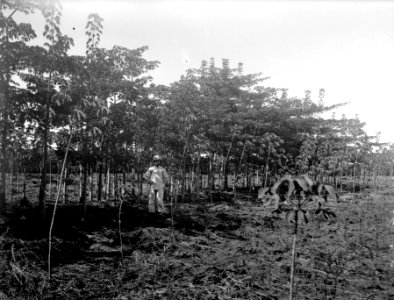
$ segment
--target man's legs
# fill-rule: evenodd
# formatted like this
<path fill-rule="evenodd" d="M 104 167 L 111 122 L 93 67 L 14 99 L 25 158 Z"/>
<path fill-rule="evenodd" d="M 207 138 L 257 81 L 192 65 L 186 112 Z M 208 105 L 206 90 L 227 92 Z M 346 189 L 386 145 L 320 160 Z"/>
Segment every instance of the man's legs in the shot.
<path fill-rule="evenodd" d="M 149 197 L 148 209 L 150 213 L 154 213 L 156 212 L 157 202 L 158 193 L 157 190 L 155 190 L 153 186 L 151 188 L 150 186 Z"/>
<path fill-rule="evenodd" d="M 164 189 L 162 188 L 160 189 L 158 189 L 157 192 L 156 197 L 157 195 L 157 210 L 159 213 L 163 213 L 166 212 L 166 211 L 163 200 L 164 193 Z"/>

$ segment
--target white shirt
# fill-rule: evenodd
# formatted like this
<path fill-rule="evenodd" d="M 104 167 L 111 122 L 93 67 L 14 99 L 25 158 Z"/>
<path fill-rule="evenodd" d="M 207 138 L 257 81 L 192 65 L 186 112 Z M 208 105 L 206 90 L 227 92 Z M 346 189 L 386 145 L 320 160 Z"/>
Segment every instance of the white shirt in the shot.
<path fill-rule="evenodd" d="M 145 174 L 144 173 L 145 178 L 150 179 L 152 183 L 152 187 L 155 189 L 162 189 L 164 186 L 164 182 L 168 180 L 168 176 L 165 169 L 163 167 L 159 166 L 160 167 L 153 166 L 152 167 L 151 166 Z"/>

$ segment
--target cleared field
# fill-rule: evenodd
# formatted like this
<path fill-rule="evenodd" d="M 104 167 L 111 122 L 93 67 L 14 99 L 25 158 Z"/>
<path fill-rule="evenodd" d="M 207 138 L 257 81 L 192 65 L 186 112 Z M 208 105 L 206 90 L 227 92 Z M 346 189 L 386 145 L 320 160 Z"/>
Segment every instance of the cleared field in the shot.
<path fill-rule="evenodd" d="M 118 226 L 118 207 L 89 206 L 87 219 L 81 224 L 81 209 L 74 205 L 63 206 L 58 209 L 54 234 L 52 279 L 48 280 L 46 271 L 47 235 L 39 225 L 39 211 L 33 208 L 16 210 L 1 238 L 0 290 L 11 299 L 50 299 L 54 298 L 113 299 L 281 299 L 288 298 L 293 226 L 284 220 L 283 216 L 272 215 L 269 208 L 264 208 L 257 202 L 241 198 L 233 202 L 203 203 L 178 203 L 173 215 L 149 215 L 144 206 L 126 200 L 121 211 L 121 235 Z M 295 299 L 392 299 L 394 295 L 394 285 L 392 281 L 394 274 L 394 206 L 393 189 L 365 196 L 356 194 L 351 200 L 339 202 L 329 202 L 328 206 L 337 214 L 337 218 L 328 220 L 319 215 L 312 216 L 310 223 L 301 225 L 297 253 L 295 280 Z"/>

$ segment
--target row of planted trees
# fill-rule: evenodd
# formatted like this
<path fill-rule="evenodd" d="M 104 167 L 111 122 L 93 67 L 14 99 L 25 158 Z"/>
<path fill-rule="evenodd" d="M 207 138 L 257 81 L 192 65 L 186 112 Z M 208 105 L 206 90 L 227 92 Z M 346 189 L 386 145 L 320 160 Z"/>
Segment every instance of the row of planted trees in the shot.
<path fill-rule="evenodd" d="M 268 185 L 286 173 L 307 173 L 316 179 L 344 187 L 344 178 L 353 178 L 352 182 L 366 187 L 370 179 L 382 175 L 393 175 L 393 145 L 380 144 L 377 137 L 368 137 L 363 130 L 363 123 L 356 118 L 324 118 L 320 115 L 341 105 L 324 106 L 324 89 L 320 90 L 317 101 L 312 101 L 311 92 L 307 91 L 303 98 L 288 97 L 287 90 L 267 87 L 261 74 L 244 74 L 242 63 L 232 69 L 229 60 L 223 59 L 219 67 L 214 59 L 202 62 L 199 68 L 189 70 L 177 81 L 168 86 L 154 85 L 148 73 L 158 66 L 159 62 L 146 60 L 143 56 L 147 46 L 134 49 L 116 46 L 111 49 L 99 48 L 104 21 L 96 14 L 89 15 L 86 27 L 86 55 L 72 56 L 66 54 L 73 44 L 73 40 L 60 32 L 61 9 L 57 1 L 30 0 L 2 2 L 0 14 L 1 36 L 0 44 L 1 76 L 1 174 L 0 203 L 4 209 L 6 202 L 6 174 L 12 172 L 41 172 L 40 191 L 37 196 L 40 204 L 45 207 L 45 192 L 48 182 L 48 170 L 60 173 L 61 162 L 69 145 L 69 168 L 77 167 L 81 183 L 80 201 L 85 204 L 93 185 L 92 174 L 97 174 L 97 199 L 101 199 L 101 191 L 110 174 L 116 174 L 117 182 L 128 182 L 128 174 L 133 173 L 133 186 L 142 192 L 142 175 L 154 154 L 159 153 L 163 155 L 177 193 L 184 196 L 187 191 L 197 196 L 205 187 L 212 191 L 217 185 L 223 190 L 237 186 Z M 29 23 L 17 23 L 14 18 L 18 13 L 32 14 L 41 11 L 46 22 L 44 36 L 47 41 L 44 46 L 30 46 L 29 42 L 37 35 Z"/>

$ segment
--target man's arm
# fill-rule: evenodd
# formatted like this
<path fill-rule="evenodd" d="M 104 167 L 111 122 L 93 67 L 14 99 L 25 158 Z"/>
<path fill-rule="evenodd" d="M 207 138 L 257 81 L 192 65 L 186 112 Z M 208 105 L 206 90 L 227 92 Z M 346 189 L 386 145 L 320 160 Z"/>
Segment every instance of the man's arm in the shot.
<path fill-rule="evenodd" d="M 144 174 L 143 177 L 147 180 L 151 180 L 152 170 L 150 167 Z"/>

